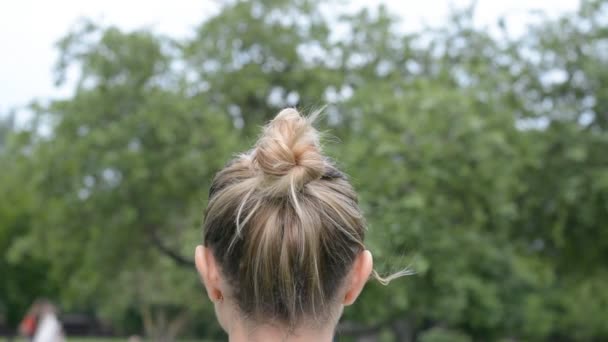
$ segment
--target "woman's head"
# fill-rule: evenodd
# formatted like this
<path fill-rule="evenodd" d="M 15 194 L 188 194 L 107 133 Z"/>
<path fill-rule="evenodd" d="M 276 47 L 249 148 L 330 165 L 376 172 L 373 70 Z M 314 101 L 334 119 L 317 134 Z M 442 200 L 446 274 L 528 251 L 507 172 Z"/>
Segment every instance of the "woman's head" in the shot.
<path fill-rule="evenodd" d="M 210 298 L 215 301 L 220 323 L 225 327 L 225 305 L 232 305 L 243 319 L 254 324 L 277 324 L 292 330 L 304 324 L 335 324 L 343 306 L 350 304 L 356 299 L 372 270 L 371 256 L 363 244 L 366 228 L 365 221 L 358 206 L 356 194 L 345 175 L 321 152 L 318 133 L 311 125 L 314 116 L 305 119 L 294 109 L 284 109 L 264 128 L 260 138 L 252 150 L 238 156 L 216 175 L 210 190 L 209 201 L 204 222 L 204 247 L 197 248 L 196 263 Z"/>

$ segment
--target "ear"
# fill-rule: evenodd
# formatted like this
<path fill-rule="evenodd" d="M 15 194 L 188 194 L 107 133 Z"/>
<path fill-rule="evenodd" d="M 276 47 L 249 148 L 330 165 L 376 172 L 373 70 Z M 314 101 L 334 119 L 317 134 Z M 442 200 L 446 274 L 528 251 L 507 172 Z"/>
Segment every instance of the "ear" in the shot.
<path fill-rule="evenodd" d="M 200 245 L 195 248 L 195 265 L 208 295 L 211 301 L 215 302 L 223 298 L 222 292 L 220 287 L 221 279 L 218 266 L 212 252 L 209 248 Z"/>
<path fill-rule="evenodd" d="M 358 297 L 370 276 L 373 268 L 373 260 L 371 252 L 367 250 L 364 250 L 357 255 L 350 272 L 347 290 L 346 291 L 343 302 L 344 305 L 352 305 Z"/>

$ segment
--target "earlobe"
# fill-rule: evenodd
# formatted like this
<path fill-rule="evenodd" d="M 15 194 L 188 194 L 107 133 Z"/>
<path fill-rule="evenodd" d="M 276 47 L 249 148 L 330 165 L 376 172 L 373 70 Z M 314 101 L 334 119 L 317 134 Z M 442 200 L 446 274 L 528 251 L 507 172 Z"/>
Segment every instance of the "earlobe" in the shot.
<path fill-rule="evenodd" d="M 350 278 L 349 287 L 344 297 L 343 304 L 346 305 L 352 305 L 358 297 L 363 289 L 373 269 L 373 260 L 371 252 L 366 249 L 358 254 L 353 264 Z"/>

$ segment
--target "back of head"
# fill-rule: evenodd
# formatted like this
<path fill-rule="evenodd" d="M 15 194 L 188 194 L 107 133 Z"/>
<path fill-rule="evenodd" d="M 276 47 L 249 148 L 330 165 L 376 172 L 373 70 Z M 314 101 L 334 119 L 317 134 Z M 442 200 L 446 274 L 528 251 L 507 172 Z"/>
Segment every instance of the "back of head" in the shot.
<path fill-rule="evenodd" d="M 215 176 L 210 192 L 210 198 L 204 223 L 204 243 L 212 252 L 231 288 L 231 295 L 241 312 L 248 318 L 258 322 L 278 322 L 293 328 L 306 320 L 323 320 L 329 316 L 338 291 L 355 257 L 363 248 L 365 223 L 358 206 L 356 194 L 346 178 L 321 151 L 318 132 L 310 125 L 313 119 L 303 117 L 294 109 L 284 109 L 265 127 L 261 136 L 252 150 L 237 157 Z"/>

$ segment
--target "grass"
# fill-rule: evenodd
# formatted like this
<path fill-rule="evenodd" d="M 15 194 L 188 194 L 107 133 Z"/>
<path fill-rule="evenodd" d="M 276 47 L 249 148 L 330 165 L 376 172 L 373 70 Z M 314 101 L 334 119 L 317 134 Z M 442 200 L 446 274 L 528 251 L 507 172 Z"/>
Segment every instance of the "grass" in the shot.
<path fill-rule="evenodd" d="M 68 337 L 65 342 L 110 342 L 127 341 L 127 338 L 113 337 L 82 337 Z"/>
<path fill-rule="evenodd" d="M 128 337 L 68 337 L 65 342 L 123 342 L 128 340 Z M 185 339 L 178 339 L 177 342 L 212 342 L 208 340 Z M 149 342 L 146 340 L 141 338 L 141 342 Z"/>
<path fill-rule="evenodd" d="M 66 342 L 124 342 L 128 340 L 128 337 L 67 337 Z M 208 340 L 185 339 L 183 340 L 179 339 L 178 342 L 212 342 Z M 17 342 L 27 342 L 25 339 L 17 338 L 12 341 Z M 141 342 L 149 342 L 142 338 Z M 0 339 L 1 342 L 1 336 Z"/>

